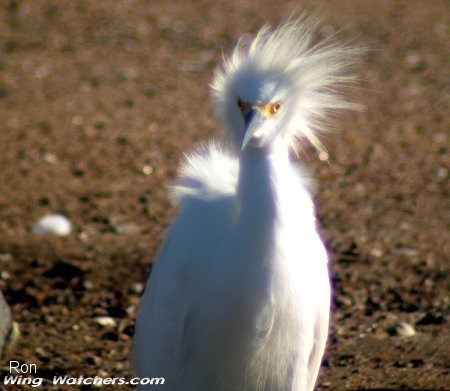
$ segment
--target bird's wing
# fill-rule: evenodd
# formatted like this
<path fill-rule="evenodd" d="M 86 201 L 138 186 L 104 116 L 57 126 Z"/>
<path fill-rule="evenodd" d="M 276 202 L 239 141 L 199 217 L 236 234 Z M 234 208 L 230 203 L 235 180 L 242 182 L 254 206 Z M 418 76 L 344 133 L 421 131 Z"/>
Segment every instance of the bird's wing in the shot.
<path fill-rule="evenodd" d="M 173 194 L 175 203 L 180 204 L 180 210 L 188 208 L 190 201 L 202 200 L 206 201 L 224 197 L 236 195 L 236 190 L 239 166 L 237 158 L 230 153 L 226 148 L 214 142 L 210 142 L 192 154 L 186 156 L 185 162 L 181 165 L 181 177 L 173 187 Z"/>
<path fill-rule="evenodd" d="M 196 295 L 196 287 L 203 277 L 204 263 L 210 261 L 212 253 L 228 230 L 236 213 L 235 193 L 237 177 L 237 161 L 211 144 L 200 152 L 189 156 L 182 168 L 182 175 L 174 188 L 174 196 L 179 205 L 179 214 L 168 230 L 167 236 L 151 274 L 141 302 L 141 309 L 138 315 L 133 349 L 136 369 L 138 376 L 165 377 L 167 382 L 178 378 L 183 368 L 183 340 L 189 318 L 190 303 Z"/>
<path fill-rule="evenodd" d="M 313 390 L 320 368 L 326 344 L 328 338 L 329 328 L 330 290 L 330 285 L 327 268 L 327 253 L 322 243 L 318 237 L 316 246 L 317 256 L 315 260 L 318 264 L 319 268 L 317 285 L 319 289 L 315 294 L 315 317 L 313 335 L 313 347 L 308 360 L 308 366 L 307 389 Z"/>

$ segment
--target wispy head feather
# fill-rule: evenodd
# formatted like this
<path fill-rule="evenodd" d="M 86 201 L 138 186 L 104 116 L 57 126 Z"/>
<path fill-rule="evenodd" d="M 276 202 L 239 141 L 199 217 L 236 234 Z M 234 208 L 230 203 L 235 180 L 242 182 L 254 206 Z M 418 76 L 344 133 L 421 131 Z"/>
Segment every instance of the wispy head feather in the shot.
<path fill-rule="evenodd" d="M 236 113 L 236 95 L 246 94 L 248 90 L 258 90 L 260 95 L 248 93 L 256 99 L 277 99 L 284 100 L 285 112 L 284 137 L 289 145 L 293 145 L 295 139 L 304 136 L 312 143 L 319 152 L 325 151 L 315 133 L 330 129 L 332 114 L 341 109 L 360 109 L 360 106 L 349 101 L 343 94 L 342 88 L 352 84 L 356 78 L 348 72 L 358 61 L 365 49 L 360 47 L 351 47 L 338 44 L 333 36 L 316 44 L 312 42 L 319 22 L 317 18 L 302 16 L 297 19 L 288 21 L 274 30 L 268 24 L 262 28 L 250 44 L 240 40 L 229 58 L 225 62 L 223 68 L 216 71 L 212 85 L 215 102 L 216 112 L 226 128 L 230 130 L 235 141 L 239 144 L 243 125 Z M 276 87 L 269 88 L 269 84 Z"/>

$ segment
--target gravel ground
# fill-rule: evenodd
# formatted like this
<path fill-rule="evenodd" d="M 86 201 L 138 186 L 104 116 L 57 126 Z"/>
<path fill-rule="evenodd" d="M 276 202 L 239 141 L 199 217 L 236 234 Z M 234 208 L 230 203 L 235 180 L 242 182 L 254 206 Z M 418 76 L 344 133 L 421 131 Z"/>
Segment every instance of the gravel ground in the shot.
<path fill-rule="evenodd" d="M 9 375 L 9 360 L 36 364 L 45 389 L 73 389 L 49 385 L 54 375 L 133 377 L 129 357 L 135 314 L 151 263 L 175 212 L 169 201 L 167 187 L 175 177 L 181 154 L 213 135 L 220 136 L 210 108 L 208 83 L 223 51 L 227 53 L 242 34 L 253 34 L 266 22 L 278 23 L 294 11 L 310 8 L 313 2 L 227 1 L 128 1 L 7 0 L 0 2 L 0 287 L 9 303 L 22 335 L 2 359 L 0 374 Z M 320 380 L 319 390 L 449 390 L 448 270 L 450 246 L 448 71 L 450 2 L 446 1 L 392 0 L 315 1 L 313 8 L 324 15 L 322 36 L 340 30 L 341 40 L 372 48 L 360 68 L 361 89 L 355 94 L 368 110 L 341 118 L 339 131 L 329 133 L 323 140 L 330 153 L 329 163 L 319 161 L 309 146 L 302 158 L 319 184 L 316 199 L 321 226 L 332 260 L 334 312 L 330 341 Z M 46 213 L 64 213 L 75 226 L 68 238 L 32 234 L 33 225 Z"/>

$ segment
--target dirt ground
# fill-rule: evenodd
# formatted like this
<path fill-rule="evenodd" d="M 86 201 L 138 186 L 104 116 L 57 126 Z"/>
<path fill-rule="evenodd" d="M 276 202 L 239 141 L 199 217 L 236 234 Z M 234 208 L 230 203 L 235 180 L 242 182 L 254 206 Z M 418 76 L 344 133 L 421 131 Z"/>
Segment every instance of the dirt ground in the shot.
<path fill-rule="evenodd" d="M 49 385 L 54 375 L 132 377 L 129 355 L 136 310 L 149 269 L 175 211 L 170 203 L 167 188 L 176 175 L 181 154 L 217 132 L 218 125 L 212 115 L 208 87 L 214 68 L 242 34 L 251 34 L 268 21 L 275 24 L 314 2 L 223 1 L 3 0 L 0 5 L 0 284 L 20 327 L 21 337 L 2 359 L 1 374 L 9 375 L 8 360 L 37 364 L 38 374 L 47 380 L 43 389 L 66 389 Z M 329 163 L 321 162 L 309 147 L 302 158 L 319 184 L 316 199 L 321 227 L 330 253 L 334 292 L 334 314 L 329 345 L 320 380 L 319 390 L 450 390 L 448 307 L 448 269 L 450 249 L 449 151 L 449 34 L 450 2 L 437 0 L 331 0 L 315 2 L 313 8 L 325 16 L 320 34 L 328 35 L 342 28 L 341 40 L 371 47 L 360 68 L 361 89 L 355 94 L 368 110 L 341 118 L 339 131 L 328 134 L 323 140 L 330 153 Z M 37 219 L 50 212 L 64 212 L 74 224 L 74 233 L 64 239 L 31 234 Z M 110 316 L 116 323 L 102 326 L 97 317 Z"/>

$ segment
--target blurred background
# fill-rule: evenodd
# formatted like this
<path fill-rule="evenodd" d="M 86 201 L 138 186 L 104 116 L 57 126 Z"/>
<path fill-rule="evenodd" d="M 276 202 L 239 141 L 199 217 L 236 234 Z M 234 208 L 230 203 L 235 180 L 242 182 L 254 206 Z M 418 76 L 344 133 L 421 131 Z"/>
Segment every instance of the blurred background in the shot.
<path fill-rule="evenodd" d="M 9 374 L 8 359 L 37 364 L 39 375 L 52 380 L 54 375 L 132 377 L 129 355 L 135 315 L 149 270 L 174 212 L 167 187 L 174 181 L 182 154 L 210 137 L 221 137 L 211 109 L 209 84 L 214 68 L 242 35 L 253 34 L 265 23 L 278 24 L 293 12 L 312 11 L 324 17 L 317 37 L 325 37 L 337 32 L 343 42 L 371 47 L 359 69 L 361 82 L 354 98 L 367 107 L 365 112 L 342 116 L 338 128 L 321 139 L 329 151 L 329 161 L 320 161 L 308 144 L 301 159 L 317 181 L 316 203 L 320 225 L 330 253 L 334 292 L 334 317 L 320 382 L 320 390 L 411 389 L 449 389 L 448 269 L 450 249 L 449 152 L 449 34 L 450 2 L 443 0 L 248 1 L 44 0 L 4 0 L 0 2 L 0 287 L 22 334 L 3 356 L 0 375 Z M 42 218 L 57 213 L 65 219 L 53 234 Z"/>

